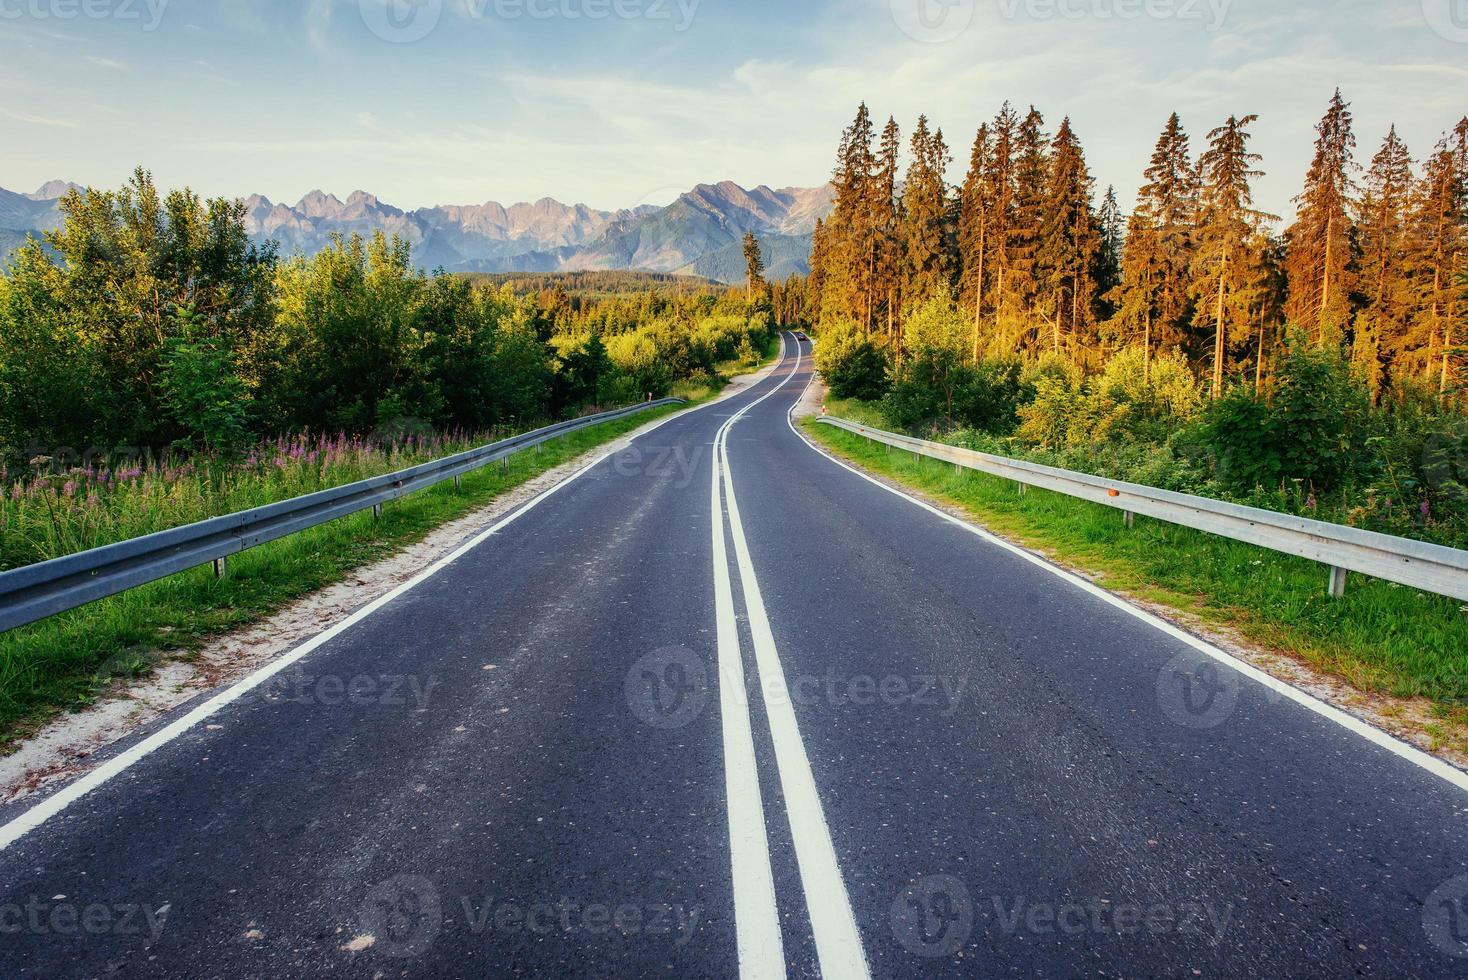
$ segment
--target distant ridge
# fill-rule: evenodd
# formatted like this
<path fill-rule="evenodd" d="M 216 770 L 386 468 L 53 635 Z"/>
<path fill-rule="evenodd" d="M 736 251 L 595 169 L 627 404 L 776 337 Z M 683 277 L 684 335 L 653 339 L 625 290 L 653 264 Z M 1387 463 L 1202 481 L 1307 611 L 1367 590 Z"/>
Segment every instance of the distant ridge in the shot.
<path fill-rule="evenodd" d="M 645 206 L 608 212 L 549 198 L 506 206 L 494 201 L 476 205 L 445 205 L 405 212 L 360 189 L 344 200 L 318 188 L 290 206 L 255 194 L 244 198 L 247 231 L 256 242 L 276 241 L 283 253 L 315 254 L 326 246 L 334 234 L 395 234 L 412 244 L 415 262 L 427 269 L 482 273 L 634 270 L 704 276 L 734 283 L 745 276 L 740 244 L 746 232 L 754 232 L 765 245 L 770 278 L 778 280 L 808 271 L 810 239 L 816 221 L 829 214 L 834 196 L 833 188 L 745 188 L 731 181 L 697 185 L 667 207 Z M 24 242 L 25 233 L 51 230 L 61 222 L 56 200 L 80 185 L 54 179 L 28 195 L 0 189 L 0 256 Z"/>

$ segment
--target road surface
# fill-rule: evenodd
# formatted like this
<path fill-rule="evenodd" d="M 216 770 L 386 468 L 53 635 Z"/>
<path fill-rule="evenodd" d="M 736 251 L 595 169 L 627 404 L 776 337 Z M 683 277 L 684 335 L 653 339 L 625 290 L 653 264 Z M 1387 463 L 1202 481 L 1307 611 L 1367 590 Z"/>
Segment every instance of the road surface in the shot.
<path fill-rule="evenodd" d="M 1419 763 L 1237 673 L 1173 631 L 840 465 L 805 442 L 788 417 L 811 375 L 810 347 L 788 337 L 785 361 L 748 393 L 668 420 L 472 542 L 449 560 L 272 669 L 155 725 L 39 806 L 0 815 L 0 977 L 807 977 L 1427 977 L 1468 975 L 1468 794 Z"/>

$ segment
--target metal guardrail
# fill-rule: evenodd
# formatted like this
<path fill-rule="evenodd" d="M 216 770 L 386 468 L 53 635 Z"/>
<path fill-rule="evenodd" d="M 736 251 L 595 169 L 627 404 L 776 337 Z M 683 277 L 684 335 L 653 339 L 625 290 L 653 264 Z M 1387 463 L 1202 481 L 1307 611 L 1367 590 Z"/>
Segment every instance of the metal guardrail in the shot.
<path fill-rule="evenodd" d="M 1022 488 L 1033 486 L 1122 510 L 1129 527 L 1138 514 L 1329 565 L 1331 596 L 1343 596 L 1348 572 L 1352 571 L 1440 595 L 1468 601 L 1468 551 L 1206 498 L 1117 481 L 890 433 L 846 420 L 822 416 L 820 422 L 890 446 L 1018 482 Z"/>
<path fill-rule="evenodd" d="M 223 575 L 229 555 L 371 508 L 378 515 L 385 503 L 450 480 L 577 430 L 684 401 L 669 398 L 564 422 L 412 468 L 261 507 L 176 528 L 0 573 L 0 633 L 212 562 L 217 574 Z"/>

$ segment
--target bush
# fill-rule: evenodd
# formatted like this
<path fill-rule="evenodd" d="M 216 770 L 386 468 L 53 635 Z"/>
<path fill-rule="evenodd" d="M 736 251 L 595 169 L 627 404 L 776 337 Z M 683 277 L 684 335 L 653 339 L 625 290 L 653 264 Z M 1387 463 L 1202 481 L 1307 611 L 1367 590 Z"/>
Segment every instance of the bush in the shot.
<path fill-rule="evenodd" d="M 823 328 L 815 352 L 816 365 L 834 397 L 873 400 L 880 398 L 889 388 L 887 356 L 862 330 L 854 320 L 842 320 Z"/>
<path fill-rule="evenodd" d="M 236 370 L 233 355 L 224 341 L 197 336 L 203 326 L 192 310 L 184 309 L 175 317 L 179 334 L 165 342 L 160 388 L 165 412 L 186 434 L 174 444 L 184 448 L 201 448 L 230 455 L 248 442 L 248 392 Z"/>
<path fill-rule="evenodd" d="M 1270 488 L 1295 480 L 1318 492 L 1350 484 L 1371 473 L 1366 450 L 1369 437 L 1370 395 L 1367 386 L 1353 374 L 1349 362 L 1339 349 L 1312 346 L 1292 338 L 1280 365 L 1272 397 L 1260 400 L 1249 388 L 1235 388 L 1217 401 L 1208 412 L 1204 439 L 1217 458 L 1219 479 L 1234 490 L 1246 493 L 1258 487 Z"/>
<path fill-rule="evenodd" d="M 1057 449 L 1066 445 L 1084 442 L 1088 439 L 1090 426 L 1085 416 L 1087 408 L 1084 386 L 1078 373 L 1064 374 L 1047 372 L 1037 376 L 1033 382 L 1035 397 L 1030 403 L 1019 408 L 1018 412 L 1021 422 L 1018 434 L 1021 439 L 1032 444 L 1051 449 Z"/>
<path fill-rule="evenodd" d="M 974 368 L 966 369 L 967 378 L 960 386 L 956 401 L 956 415 L 961 423 L 980 432 L 998 435 L 1006 435 L 1013 432 L 1019 423 L 1019 408 L 1027 393 L 1023 378 L 1023 363 L 1017 358 L 985 358 Z"/>

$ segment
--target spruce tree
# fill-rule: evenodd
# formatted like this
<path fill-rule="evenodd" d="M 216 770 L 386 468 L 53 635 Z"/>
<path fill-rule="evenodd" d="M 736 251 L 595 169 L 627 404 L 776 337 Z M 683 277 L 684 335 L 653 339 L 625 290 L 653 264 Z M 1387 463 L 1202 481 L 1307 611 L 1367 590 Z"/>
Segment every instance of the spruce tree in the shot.
<path fill-rule="evenodd" d="M 1121 270 L 1126 232 L 1126 218 L 1121 210 L 1114 186 L 1108 186 L 1098 216 L 1099 243 L 1092 273 L 1095 292 L 1094 314 L 1098 320 L 1109 320 L 1117 311 L 1111 298 L 1113 293 L 1121 283 Z"/>
<path fill-rule="evenodd" d="M 947 247 L 945 224 L 948 212 L 947 190 L 944 177 L 949 157 L 940 132 L 930 132 L 927 117 L 921 115 L 911 141 L 911 159 L 907 173 L 903 199 L 903 244 L 906 263 L 903 291 L 904 302 L 910 309 L 921 304 L 945 284 Z"/>
<path fill-rule="evenodd" d="M 761 294 L 767 287 L 763 274 L 765 266 L 760 244 L 753 231 L 746 233 L 743 243 L 743 252 L 746 263 L 747 273 L 747 299 L 752 303 L 758 290 Z"/>
<path fill-rule="evenodd" d="M 991 125 L 992 150 L 990 166 L 985 174 L 983 199 L 987 209 L 985 274 L 992 283 L 989 307 L 993 310 L 996 330 L 1018 317 L 1018 301 L 1015 296 L 1014 262 L 1016 206 L 1015 169 L 1019 120 L 1011 105 L 1006 101 Z"/>
<path fill-rule="evenodd" d="M 1408 362 L 1445 393 L 1454 379 L 1454 368 L 1464 336 L 1463 317 L 1465 310 L 1459 279 L 1468 245 L 1468 119 L 1451 134 L 1443 138 L 1426 162 L 1413 210 L 1412 253 L 1416 299 Z"/>
<path fill-rule="evenodd" d="M 1192 301 L 1189 294 L 1191 269 L 1196 253 L 1201 187 L 1201 170 L 1191 160 L 1191 143 L 1178 114 L 1173 112 L 1158 140 L 1138 195 L 1138 211 L 1146 213 L 1156 236 L 1157 259 L 1153 323 L 1159 346 L 1172 346 L 1182 342 L 1190 326 Z"/>
<path fill-rule="evenodd" d="M 1014 218 L 1009 237 L 1010 273 L 1009 291 L 1021 311 L 1028 314 L 1029 323 L 1019 327 L 1016 339 L 1022 343 L 1031 338 L 1038 318 L 1046 318 L 1050 311 L 1038 309 L 1042 273 L 1038 266 L 1040 246 L 1043 239 L 1046 198 L 1049 191 L 1049 136 L 1043 131 L 1044 116 L 1032 106 L 1017 131 L 1014 177 Z"/>
<path fill-rule="evenodd" d="M 1040 313 L 1050 321 L 1050 348 L 1058 353 L 1067 340 L 1080 352 L 1089 348 L 1094 320 L 1092 306 L 1094 292 L 1091 274 L 1099 244 L 1098 226 L 1092 208 L 1092 182 L 1083 151 L 1067 116 L 1052 142 L 1047 189 L 1041 200 L 1039 242 L 1035 253 L 1036 297 Z"/>
<path fill-rule="evenodd" d="M 1360 202 L 1357 222 L 1361 253 L 1359 287 L 1364 303 L 1354 320 L 1352 357 L 1367 379 L 1374 396 L 1380 395 L 1395 359 L 1407 346 L 1411 317 L 1412 289 L 1410 270 L 1409 206 L 1413 187 L 1412 161 L 1408 150 L 1393 125 L 1372 161 Z"/>
<path fill-rule="evenodd" d="M 1266 281 L 1256 238 L 1260 225 L 1271 217 L 1253 208 L 1251 182 L 1263 172 L 1254 169 L 1261 156 L 1248 150 L 1249 126 L 1257 120 L 1256 114 L 1231 118 L 1209 134 L 1210 147 L 1200 160 L 1204 180 L 1197 252 L 1193 264 L 1193 294 L 1200 304 L 1197 320 L 1212 327 L 1213 398 L 1221 396 L 1228 348 L 1246 343 L 1253 333 L 1254 316 L 1249 303 L 1257 301 Z"/>
<path fill-rule="evenodd" d="M 891 117 L 882 131 L 876 163 L 876 173 L 870 189 L 872 222 L 878 246 L 878 256 L 872 288 L 879 308 L 883 314 L 888 345 L 896 348 L 900 327 L 898 320 L 900 309 L 899 279 L 902 263 L 900 206 L 897 195 L 901 148 L 899 126 Z"/>
<path fill-rule="evenodd" d="M 1291 325 L 1307 330 L 1317 343 L 1339 344 L 1351 318 L 1351 297 L 1355 267 L 1353 251 L 1354 172 L 1357 168 L 1352 155 L 1356 146 L 1350 109 L 1337 89 L 1319 126 L 1315 152 L 1303 193 L 1295 199 L 1299 207 L 1298 216 L 1289 234 L 1288 271 L 1291 289 L 1286 313 Z"/>
<path fill-rule="evenodd" d="M 961 277 L 961 299 L 972 311 L 973 324 L 972 357 L 976 364 L 982 354 L 983 338 L 982 325 L 986 299 L 987 273 L 985 262 L 989 245 L 987 237 L 991 206 L 988 195 L 993 148 L 989 127 L 985 123 L 978 131 L 971 152 L 970 166 L 962 187 L 959 226 L 959 242 Z"/>
<path fill-rule="evenodd" d="M 869 111 L 863 102 L 852 124 L 843 133 L 832 181 L 836 194 L 833 210 L 826 224 L 825 261 L 822 306 L 823 317 L 854 317 L 868 332 L 871 327 L 871 260 L 874 253 L 875 232 L 871 224 L 870 199 L 874 160 L 872 147 L 873 133 Z"/>

